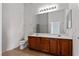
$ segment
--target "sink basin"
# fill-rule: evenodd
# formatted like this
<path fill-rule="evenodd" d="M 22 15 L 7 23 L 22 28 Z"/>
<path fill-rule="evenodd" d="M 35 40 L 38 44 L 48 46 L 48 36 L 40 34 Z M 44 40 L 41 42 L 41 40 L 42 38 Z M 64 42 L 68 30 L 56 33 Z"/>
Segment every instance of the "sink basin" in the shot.
<path fill-rule="evenodd" d="M 61 35 L 58 35 L 58 37 L 61 37 Z"/>

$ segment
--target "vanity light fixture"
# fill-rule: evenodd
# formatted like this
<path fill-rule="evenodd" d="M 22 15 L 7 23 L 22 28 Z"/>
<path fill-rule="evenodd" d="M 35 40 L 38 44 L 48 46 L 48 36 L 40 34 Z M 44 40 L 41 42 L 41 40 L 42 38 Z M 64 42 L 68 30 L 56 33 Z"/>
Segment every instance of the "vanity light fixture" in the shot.
<path fill-rule="evenodd" d="M 41 9 L 40 12 L 48 11 L 54 9 L 56 9 L 56 6 L 52 7 L 46 8 L 45 9 Z"/>

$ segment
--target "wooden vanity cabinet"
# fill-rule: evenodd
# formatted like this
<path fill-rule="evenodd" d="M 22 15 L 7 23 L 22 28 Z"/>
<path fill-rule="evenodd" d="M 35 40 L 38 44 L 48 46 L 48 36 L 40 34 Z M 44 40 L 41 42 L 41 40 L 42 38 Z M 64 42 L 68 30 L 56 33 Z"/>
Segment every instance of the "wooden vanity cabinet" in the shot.
<path fill-rule="evenodd" d="M 63 56 L 71 56 L 72 54 L 72 40 L 62 39 L 64 40 L 60 39 L 59 41 L 60 45 L 60 55 Z"/>
<path fill-rule="evenodd" d="M 50 53 L 54 55 L 63 56 L 72 56 L 72 40 L 71 39 L 67 40 L 69 39 L 62 39 L 52 38 L 50 41 Z"/>
<path fill-rule="evenodd" d="M 40 45 L 40 50 L 44 52 L 49 52 L 49 39 L 47 38 L 41 38 Z"/>
<path fill-rule="evenodd" d="M 54 55 L 58 56 L 56 55 L 61 56 L 72 56 L 72 50 L 73 46 L 72 48 L 73 43 L 72 45 L 72 39 L 67 39 L 55 38 L 51 38 L 41 37 L 37 37 L 29 36 L 28 38 L 29 44 L 29 48 L 41 51 L 50 53 L 50 54 Z"/>
<path fill-rule="evenodd" d="M 50 46 L 50 53 L 54 55 L 57 55 L 58 45 L 58 40 L 56 39 L 50 38 L 50 44 L 49 42 Z"/>
<path fill-rule="evenodd" d="M 40 50 L 40 38 L 38 37 L 28 37 L 28 43 L 29 41 L 28 45 L 29 43 L 29 48 L 33 49 Z"/>

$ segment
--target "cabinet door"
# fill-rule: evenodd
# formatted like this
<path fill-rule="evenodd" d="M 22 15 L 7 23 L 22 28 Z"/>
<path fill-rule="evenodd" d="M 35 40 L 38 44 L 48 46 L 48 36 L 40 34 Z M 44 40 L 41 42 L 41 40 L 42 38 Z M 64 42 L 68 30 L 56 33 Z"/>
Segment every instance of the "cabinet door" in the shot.
<path fill-rule="evenodd" d="M 58 48 L 57 50 L 58 46 L 58 40 L 54 39 L 50 39 L 50 53 L 54 54 L 52 55 L 57 55 L 57 52 Z"/>
<path fill-rule="evenodd" d="M 60 50 L 61 48 L 60 54 L 63 56 L 68 56 L 72 54 L 71 51 L 71 46 L 72 48 L 71 43 L 71 41 L 66 39 L 67 40 L 63 39 L 65 40 L 60 40 Z"/>
<path fill-rule="evenodd" d="M 40 46 L 41 51 L 48 52 L 49 52 L 49 42 L 48 38 L 42 38 L 41 37 Z"/>
<path fill-rule="evenodd" d="M 37 50 L 41 50 L 39 49 L 40 47 L 40 38 L 38 37 L 28 37 L 29 44 L 29 48 L 36 49 Z"/>

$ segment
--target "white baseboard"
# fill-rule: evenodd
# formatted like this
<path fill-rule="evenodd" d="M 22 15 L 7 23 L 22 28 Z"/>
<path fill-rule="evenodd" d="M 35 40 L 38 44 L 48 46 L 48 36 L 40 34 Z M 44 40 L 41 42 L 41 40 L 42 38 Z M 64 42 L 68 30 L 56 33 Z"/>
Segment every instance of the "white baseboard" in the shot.
<path fill-rule="evenodd" d="M 4 51 L 1 52 L 4 53 L 4 52 L 12 50 L 20 46 L 18 45 L 19 46 L 9 48 Z"/>
<path fill-rule="evenodd" d="M 0 50 L 0 56 L 2 56 L 2 52 Z"/>

